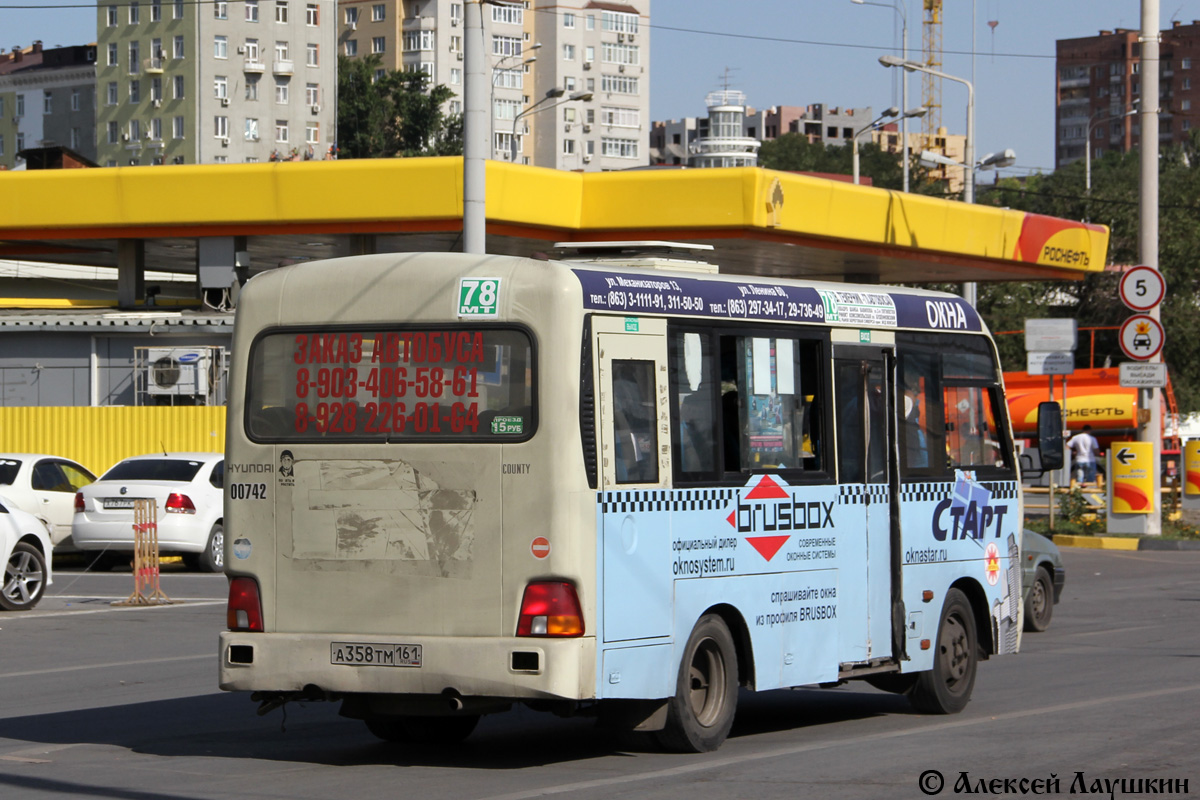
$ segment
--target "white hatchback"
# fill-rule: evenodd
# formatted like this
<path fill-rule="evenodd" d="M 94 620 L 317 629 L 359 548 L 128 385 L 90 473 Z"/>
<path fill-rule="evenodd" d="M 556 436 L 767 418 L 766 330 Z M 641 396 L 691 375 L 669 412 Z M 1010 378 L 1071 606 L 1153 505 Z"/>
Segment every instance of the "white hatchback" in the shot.
<path fill-rule="evenodd" d="M 60 553 L 74 550 L 71 538 L 74 511 L 73 500 L 77 491 L 94 481 L 95 477 L 87 468 L 73 460 L 55 455 L 24 453 L 0 453 L 0 492 L 16 507 L 40 520 L 48 529 L 55 549 Z"/>
<path fill-rule="evenodd" d="M 219 572 L 223 566 L 223 496 L 224 458 L 220 453 L 172 453 L 140 456 L 126 459 L 113 466 L 95 482 L 83 488 L 76 494 L 73 533 L 74 544 L 83 551 L 104 551 L 96 566 L 100 568 L 111 567 L 118 558 L 134 550 L 134 500 L 153 499 L 155 504 L 159 550 L 162 555 L 179 554 L 189 567 L 209 572 Z"/>
<path fill-rule="evenodd" d="M 0 578 L 0 608 L 10 611 L 30 610 L 39 602 L 52 578 L 52 546 L 49 534 L 44 524 L 32 515 L 21 510 L 7 498 L 0 496 L 0 561 L 4 566 L 3 574 Z"/>

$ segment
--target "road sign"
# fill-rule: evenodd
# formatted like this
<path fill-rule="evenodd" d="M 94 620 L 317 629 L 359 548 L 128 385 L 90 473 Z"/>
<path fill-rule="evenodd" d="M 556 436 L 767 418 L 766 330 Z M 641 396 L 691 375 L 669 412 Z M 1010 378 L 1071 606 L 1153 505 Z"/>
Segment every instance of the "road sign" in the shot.
<path fill-rule="evenodd" d="M 1073 352 L 1076 348 L 1077 336 L 1077 325 L 1075 319 L 1025 319 L 1025 350 L 1034 352 L 1067 351 Z"/>
<path fill-rule="evenodd" d="M 1128 307 L 1136 311 L 1148 311 L 1159 305 L 1165 294 L 1165 282 L 1159 270 L 1149 266 L 1137 266 L 1125 272 L 1120 279 L 1119 290 L 1121 300 Z"/>
<path fill-rule="evenodd" d="M 1154 483 L 1157 476 L 1153 466 L 1153 442 L 1113 442 L 1110 446 L 1111 457 L 1109 483 L 1110 487 L 1110 508 L 1113 513 L 1136 514 L 1150 514 L 1154 509 Z"/>
<path fill-rule="evenodd" d="M 1162 388 L 1166 386 L 1167 380 L 1167 364 L 1160 363 L 1126 362 L 1120 365 L 1120 371 L 1119 386 L 1127 388 Z"/>
<path fill-rule="evenodd" d="M 549 556 L 551 548 L 549 540 L 545 537 L 539 536 L 533 539 L 531 543 L 531 551 L 534 557 L 539 560 L 544 559 Z"/>
<path fill-rule="evenodd" d="M 1121 326 L 1119 339 L 1123 352 L 1130 358 L 1137 360 L 1146 360 L 1158 355 L 1162 348 L 1164 341 L 1164 334 L 1161 324 L 1151 316 L 1143 314 L 1130 316 Z"/>
<path fill-rule="evenodd" d="M 1060 351 L 1042 352 L 1027 352 L 1027 375 L 1071 375 L 1074 371 L 1074 353 L 1067 351 Z"/>

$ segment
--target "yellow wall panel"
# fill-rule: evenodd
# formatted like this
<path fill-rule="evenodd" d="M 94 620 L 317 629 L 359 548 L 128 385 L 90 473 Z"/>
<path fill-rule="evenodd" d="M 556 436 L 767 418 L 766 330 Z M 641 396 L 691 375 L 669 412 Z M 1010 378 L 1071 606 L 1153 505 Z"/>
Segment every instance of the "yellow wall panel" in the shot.
<path fill-rule="evenodd" d="M 123 458 L 157 452 L 224 452 L 226 408 L 221 406 L 161 407 L 111 407 L 0 407 L 0 452 L 27 452 L 60 455 L 80 462 L 98 475 Z"/>

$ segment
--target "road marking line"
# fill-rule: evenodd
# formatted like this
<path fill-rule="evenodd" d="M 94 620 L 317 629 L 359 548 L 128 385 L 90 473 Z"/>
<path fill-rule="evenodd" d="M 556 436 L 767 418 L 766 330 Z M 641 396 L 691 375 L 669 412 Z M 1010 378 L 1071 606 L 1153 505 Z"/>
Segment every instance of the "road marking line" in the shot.
<path fill-rule="evenodd" d="M 208 654 L 159 658 L 83 665 L 0 674 L 0 679 L 23 677 L 79 671 L 165 663 L 211 659 L 217 658 L 218 653 L 214 652 Z"/>
<path fill-rule="evenodd" d="M 775 749 L 755 754 L 741 754 L 638 774 L 584 781 L 489 797 L 482 800 L 520 800 L 634 783 L 659 780 L 706 771 L 742 765 L 751 762 L 846 746 L 968 727 L 1049 714 L 1122 702 L 1135 702 L 1156 697 L 1200 691 L 1200 684 L 1183 687 L 1154 690 L 1082 701 L 931 725 L 914 730 L 906 729 L 831 741 L 824 741 Z"/>
<path fill-rule="evenodd" d="M 163 608 L 192 608 L 200 606 L 225 605 L 228 600 L 203 600 L 199 601 L 182 601 L 170 604 L 152 604 L 137 606 L 119 606 L 81 610 L 36 612 L 24 612 L 19 616 L 3 617 L 4 623 L 30 619 L 40 619 L 64 616 L 78 616 L 83 615 Z M 123 601 L 124 597 L 112 598 L 89 598 L 107 601 Z"/>

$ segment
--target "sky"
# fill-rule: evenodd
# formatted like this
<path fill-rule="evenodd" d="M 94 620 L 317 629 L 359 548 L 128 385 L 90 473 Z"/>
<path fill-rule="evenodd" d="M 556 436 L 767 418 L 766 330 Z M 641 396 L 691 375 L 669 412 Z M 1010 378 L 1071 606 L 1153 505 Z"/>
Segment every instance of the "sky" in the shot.
<path fill-rule="evenodd" d="M 650 8 L 651 74 L 651 119 L 658 120 L 705 116 L 705 94 L 725 86 L 745 92 L 748 104 L 756 108 L 822 103 L 829 107 L 872 107 L 875 113 L 901 103 L 899 71 L 878 65 L 879 55 L 900 53 L 899 7 L 907 9 L 909 57 L 920 58 L 923 14 L 921 0 L 869 0 L 879 5 L 858 5 L 849 0 L 652 0 Z M 1096 35 L 1100 29 L 1140 28 L 1140 0 L 943 0 L 942 71 L 974 82 L 976 99 L 976 156 L 1011 148 L 1017 153 L 1016 166 L 1004 174 L 1053 171 L 1055 40 Z M 26 46 L 38 38 L 48 47 L 92 42 L 96 39 L 94 3 L 63 8 L 81 0 L 0 0 L 0 27 L 8 33 L 2 47 Z M 943 82 L 942 123 L 953 134 L 965 134 L 967 90 L 959 83 Z M 1171 20 L 1200 21 L 1200 0 L 1160 0 L 1160 29 L 1170 26 Z M 909 107 L 920 105 L 922 88 L 919 72 L 909 76 Z"/>

